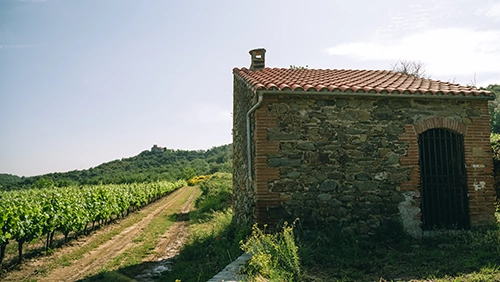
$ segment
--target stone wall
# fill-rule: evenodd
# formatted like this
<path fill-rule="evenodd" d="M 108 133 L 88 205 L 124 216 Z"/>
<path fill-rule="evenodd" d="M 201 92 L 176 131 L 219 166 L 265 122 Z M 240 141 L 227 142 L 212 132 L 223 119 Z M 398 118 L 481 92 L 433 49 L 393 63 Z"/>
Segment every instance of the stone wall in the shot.
<path fill-rule="evenodd" d="M 274 223 L 281 220 L 293 220 L 298 217 L 304 226 L 320 227 L 326 224 L 334 224 L 359 233 L 368 233 L 390 220 L 401 221 L 408 232 L 416 236 L 422 233 L 420 226 L 420 200 L 417 135 L 430 128 L 448 128 L 464 135 L 465 151 L 469 190 L 471 226 L 490 224 L 494 221 L 494 199 L 487 105 L 487 101 L 461 101 L 446 99 L 420 99 L 353 97 L 340 97 L 313 95 L 268 95 L 255 114 L 255 119 L 252 123 L 255 177 L 254 181 L 246 182 L 246 135 L 242 121 L 250 107 L 242 104 L 255 103 L 255 97 L 239 82 L 235 80 L 234 139 L 234 182 L 235 214 L 238 221 L 249 221 L 251 212 L 258 223 Z"/>
<path fill-rule="evenodd" d="M 233 123 L 233 185 L 233 205 L 234 217 L 239 225 L 251 225 L 254 221 L 254 188 L 253 183 L 248 176 L 247 140 L 246 119 L 246 114 L 256 102 L 256 100 L 252 92 L 246 88 L 245 84 L 236 79 L 234 80 Z M 254 129 L 254 123 L 252 123 L 252 133 Z"/>

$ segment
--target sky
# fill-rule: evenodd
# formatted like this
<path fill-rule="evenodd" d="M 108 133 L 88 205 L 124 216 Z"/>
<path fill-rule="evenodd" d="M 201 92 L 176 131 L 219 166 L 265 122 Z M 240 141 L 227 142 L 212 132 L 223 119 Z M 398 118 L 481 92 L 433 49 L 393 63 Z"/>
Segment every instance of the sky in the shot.
<path fill-rule="evenodd" d="M 0 172 L 22 176 L 86 169 L 108 161 L 134 156 L 156 144 L 170 149 L 205 150 L 232 142 L 232 107 L 233 67 L 250 67 L 249 49 L 266 48 L 266 67 L 306 66 L 311 69 L 389 69 L 400 60 L 421 61 L 427 74 L 433 79 L 480 87 L 500 83 L 500 0 L 382 0 L 378 1 L 298 0 L 211 1 L 199 0 L 0 0 Z"/>

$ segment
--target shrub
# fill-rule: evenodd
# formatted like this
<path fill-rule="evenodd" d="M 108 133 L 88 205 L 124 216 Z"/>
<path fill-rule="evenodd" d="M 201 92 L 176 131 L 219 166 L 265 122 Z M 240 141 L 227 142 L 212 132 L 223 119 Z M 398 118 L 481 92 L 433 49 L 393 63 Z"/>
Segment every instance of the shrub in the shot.
<path fill-rule="evenodd" d="M 285 222 L 282 232 L 274 234 L 268 234 L 264 231 L 258 228 L 257 223 L 253 227 L 251 236 L 246 243 L 242 243 L 242 249 L 252 255 L 247 270 L 250 277 L 255 278 L 261 276 L 272 281 L 298 281 L 300 273 L 300 262 L 298 254 L 298 247 L 296 246 L 293 231 L 293 227 L 289 225 Z"/>
<path fill-rule="evenodd" d="M 209 175 L 199 175 L 201 176 L 196 176 L 186 181 L 189 186 L 194 186 L 209 179 L 210 179 L 211 176 Z"/>
<path fill-rule="evenodd" d="M 232 176 L 230 173 L 215 173 L 209 179 L 205 181 L 200 184 L 200 189 L 202 193 L 196 201 L 196 207 L 199 212 L 222 211 L 227 209 L 231 207 L 231 202 Z"/>

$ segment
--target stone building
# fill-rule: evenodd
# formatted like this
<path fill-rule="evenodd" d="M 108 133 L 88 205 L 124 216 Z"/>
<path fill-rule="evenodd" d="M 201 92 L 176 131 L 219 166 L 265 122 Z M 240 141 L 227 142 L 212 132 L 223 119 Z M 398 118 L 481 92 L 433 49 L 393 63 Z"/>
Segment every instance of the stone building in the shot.
<path fill-rule="evenodd" d="M 234 68 L 233 151 L 233 201 L 236 220 L 242 224 L 261 223 L 274 224 L 299 218 L 302 225 L 314 228 L 332 224 L 359 233 L 368 233 L 383 226 L 390 221 L 398 220 L 409 234 L 418 237 L 428 230 L 441 229 L 467 229 L 495 223 L 494 208 L 495 193 L 493 187 L 488 101 L 495 98 L 492 93 L 471 87 L 412 76 L 385 70 L 332 70 L 265 68 L 265 49 L 251 50 L 251 68 Z"/>
<path fill-rule="evenodd" d="M 158 147 L 155 143 L 151 149 L 151 152 L 154 153 L 165 152 L 166 150 L 166 148 L 159 146 Z"/>

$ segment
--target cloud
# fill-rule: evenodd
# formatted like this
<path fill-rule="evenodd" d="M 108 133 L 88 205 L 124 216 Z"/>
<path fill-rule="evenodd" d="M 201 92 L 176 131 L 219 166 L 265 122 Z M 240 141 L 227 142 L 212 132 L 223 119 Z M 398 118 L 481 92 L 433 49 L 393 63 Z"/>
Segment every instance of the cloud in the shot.
<path fill-rule="evenodd" d="M 500 21 L 500 3 L 497 3 L 490 7 L 490 9 L 484 14 L 488 17 L 492 18 L 496 21 Z"/>
<path fill-rule="evenodd" d="M 487 8 L 480 8 L 476 11 L 475 15 L 485 16 L 494 20 L 495 21 L 500 21 L 500 3 L 497 3 Z"/>
<path fill-rule="evenodd" d="M 420 61 L 425 64 L 432 75 L 469 75 L 474 72 L 483 73 L 500 73 L 500 65 L 492 62 L 500 62 L 500 30 L 494 30 L 480 31 L 468 28 L 441 28 L 408 34 L 398 39 L 375 39 L 365 42 L 354 42 L 342 44 L 326 49 L 328 54 L 333 55 L 346 56 L 356 60 L 367 61 L 381 60 L 395 62 L 400 59 Z"/>
<path fill-rule="evenodd" d="M 21 44 L 23 45 L 0 45 L 0 49 L 14 49 L 27 48 L 34 47 L 31 45 Z"/>
<path fill-rule="evenodd" d="M 430 28 L 431 22 L 431 16 L 436 13 L 435 9 L 434 7 L 428 8 L 422 8 L 420 4 L 411 5 L 404 11 L 399 12 L 391 17 L 389 23 L 386 27 L 379 30 L 375 31 L 375 37 L 382 39 L 388 39 L 397 38 L 404 34 L 418 32 L 422 30 L 426 30 Z"/>

